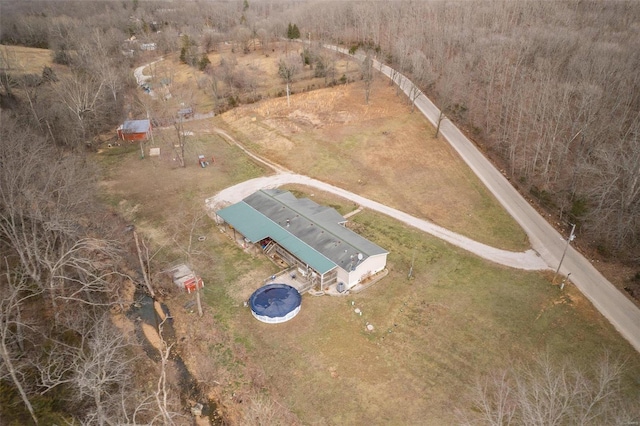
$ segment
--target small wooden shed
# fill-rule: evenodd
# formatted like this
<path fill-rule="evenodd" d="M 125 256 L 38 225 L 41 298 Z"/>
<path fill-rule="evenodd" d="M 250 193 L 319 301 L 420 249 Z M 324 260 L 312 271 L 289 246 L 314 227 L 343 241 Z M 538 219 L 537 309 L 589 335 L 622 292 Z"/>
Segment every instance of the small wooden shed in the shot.
<path fill-rule="evenodd" d="M 185 290 L 189 293 L 196 290 L 204 287 L 204 284 L 202 278 L 196 275 L 188 266 L 184 264 L 180 264 L 170 269 L 170 273 L 172 274 L 172 278 L 175 285 L 180 288 Z"/>
<path fill-rule="evenodd" d="M 150 139 L 152 128 L 151 123 L 149 119 L 144 119 L 142 120 L 128 120 L 123 123 L 117 130 L 118 138 L 125 141 L 142 141 Z"/>

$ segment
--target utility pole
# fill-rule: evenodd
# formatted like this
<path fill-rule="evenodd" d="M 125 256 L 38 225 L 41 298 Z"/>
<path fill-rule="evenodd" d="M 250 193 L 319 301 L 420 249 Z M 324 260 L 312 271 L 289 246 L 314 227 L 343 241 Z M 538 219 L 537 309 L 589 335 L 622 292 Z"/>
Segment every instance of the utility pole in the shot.
<path fill-rule="evenodd" d="M 562 256 L 557 269 L 555 272 L 552 282 L 552 284 L 555 284 L 556 279 L 559 272 L 569 246 L 571 241 L 575 240 L 575 235 L 574 233 L 576 225 L 572 223 L 572 227 L 569 238 L 567 240 Z"/>

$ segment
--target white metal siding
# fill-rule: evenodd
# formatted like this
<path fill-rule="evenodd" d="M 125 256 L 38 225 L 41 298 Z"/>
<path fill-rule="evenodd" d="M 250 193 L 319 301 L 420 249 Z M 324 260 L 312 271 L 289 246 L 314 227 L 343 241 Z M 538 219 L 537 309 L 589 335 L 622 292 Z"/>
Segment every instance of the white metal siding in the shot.
<path fill-rule="evenodd" d="M 371 256 L 358 265 L 355 271 L 351 272 L 348 272 L 341 268 L 338 268 L 338 282 L 344 282 L 347 288 L 348 289 L 359 283 L 364 277 L 376 274 L 384 269 L 386 265 L 387 254 L 386 253 L 378 255 Z"/>

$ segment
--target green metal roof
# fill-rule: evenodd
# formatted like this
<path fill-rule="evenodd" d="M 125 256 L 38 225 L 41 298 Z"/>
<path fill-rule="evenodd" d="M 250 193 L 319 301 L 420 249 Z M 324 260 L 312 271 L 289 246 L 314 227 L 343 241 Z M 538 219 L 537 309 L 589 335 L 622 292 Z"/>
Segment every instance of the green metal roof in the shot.
<path fill-rule="evenodd" d="M 275 241 L 292 254 L 315 270 L 320 274 L 324 274 L 337 267 L 335 263 L 270 219 L 243 201 L 235 204 L 218 211 L 215 213 L 236 229 L 246 238 L 254 244 L 268 237 Z"/>

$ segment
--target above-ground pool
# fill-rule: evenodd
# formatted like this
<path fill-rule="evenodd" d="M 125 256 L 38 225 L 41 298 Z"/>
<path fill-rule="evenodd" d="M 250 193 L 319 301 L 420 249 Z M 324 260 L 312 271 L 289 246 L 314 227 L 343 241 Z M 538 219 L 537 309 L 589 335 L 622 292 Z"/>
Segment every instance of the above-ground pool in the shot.
<path fill-rule="evenodd" d="M 281 323 L 289 320 L 296 316 L 300 310 L 301 304 L 301 295 L 294 287 L 284 284 L 268 284 L 255 291 L 250 297 L 249 302 L 253 316 L 260 321 L 267 323 Z"/>

